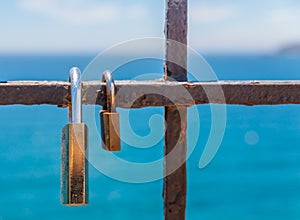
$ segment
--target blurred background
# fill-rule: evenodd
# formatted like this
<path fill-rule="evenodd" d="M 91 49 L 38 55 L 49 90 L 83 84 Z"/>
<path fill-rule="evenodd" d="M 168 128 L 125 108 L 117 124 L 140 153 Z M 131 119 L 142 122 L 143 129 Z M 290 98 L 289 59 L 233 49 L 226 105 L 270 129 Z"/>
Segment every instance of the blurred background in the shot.
<path fill-rule="evenodd" d="M 246 107 L 242 106 L 227 106 L 227 124 L 222 144 L 218 153 L 210 165 L 203 170 L 197 166 L 211 129 L 211 105 L 196 106 L 200 119 L 200 134 L 196 134 L 193 127 L 197 126 L 193 118 L 189 117 L 188 132 L 189 137 L 199 136 L 196 148 L 187 162 L 188 168 L 188 186 L 187 219 L 194 220 L 247 219 L 270 220 L 295 220 L 300 218 L 300 106 L 294 105 Z M 0 106 L 0 220 L 21 219 L 131 219 L 163 219 L 162 180 L 141 184 L 133 184 L 116 181 L 107 177 L 90 165 L 90 205 L 86 207 L 71 208 L 60 206 L 60 131 L 67 122 L 67 109 L 62 109 L 55 106 L 18 106 Z M 117 44 L 137 38 L 152 37 L 164 38 L 165 3 L 161 1 L 117 0 L 113 1 L 89 0 L 12 0 L 0 2 L 0 81 L 13 80 L 67 80 L 69 68 L 77 66 L 84 70 L 97 54 Z M 300 2 L 295 0 L 212 1 L 202 0 L 189 0 L 189 46 L 203 55 L 220 80 L 300 80 L 300 72 Z M 163 75 L 163 61 L 141 61 L 121 65 L 115 73 L 116 79 L 131 79 L 141 74 L 154 73 Z M 115 154 L 123 160 L 145 162 L 163 157 L 163 139 L 150 149 L 138 149 L 122 142 L 122 152 Z M 152 135 L 148 122 L 153 115 L 163 116 L 163 108 L 134 109 L 130 113 L 131 126 L 138 135 L 142 136 Z M 155 50 L 146 44 L 130 49 L 117 56 L 125 56 L 134 52 Z M 99 107 L 95 107 L 95 120 L 99 121 Z M 158 129 L 162 129 L 163 119 L 156 125 Z M 111 63 L 118 58 L 111 56 Z M 121 120 L 123 110 L 119 108 Z M 98 147 L 98 143 L 89 144 Z"/>
<path fill-rule="evenodd" d="M 113 1 L 93 0 L 84 1 L 80 0 L 13 0 L 0 2 L 1 17 L 0 26 L 2 30 L 0 45 L 1 53 L 69 53 L 73 52 L 88 53 L 96 53 L 115 44 L 135 38 L 152 37 L 164 37 L 163 33 L 165 13 L 165 7 L 163 2 L 146 0 L 142 1 L 131 0 L 125 1 L 117 0 Z M 227 0 L 212 1 L 204 0 L 199 1 L 189 0 L 189 45 L 204 52 L 241 53 L 249 52 L 254 53 L 271 53 L 289 45 L 299 43 L 300 32 L 297 22 L 300 16 L 300 2 L 295 0 L 270 0 L 236 1 L 232 2 Z"/>

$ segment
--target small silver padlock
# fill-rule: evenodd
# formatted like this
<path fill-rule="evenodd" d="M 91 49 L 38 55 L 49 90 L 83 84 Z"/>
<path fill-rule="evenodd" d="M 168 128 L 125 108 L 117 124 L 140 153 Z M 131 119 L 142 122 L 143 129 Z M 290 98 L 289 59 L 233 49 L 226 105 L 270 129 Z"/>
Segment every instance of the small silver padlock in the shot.
<path fill-rule="evenodd" d="M 102 142 L 102 146 L 105 150 L 110 151 L 120 151 L 121 147 L 120 146 L 120 130 L 119 115 L 116 111 L 116 107 L 115 96 L 116 89 L 113 77 L 110 71 L 105 71 L 102 76 L 102 82 L 106 82 L 106 106 L 104 106 L 102 111 L 100 111 L 101 131 Z"/>
<path fill-rule="evenodd" d="M 62 135 L 61 146 L 62 150 L 61 177 L 61 202 L 63 205 L 76 206 L 88 204 L 88 165 L 87 156 L 88 142 L 87 138 L 88 134 L 88 130 L 86 125 L 82 121 L 81 85 L 81 74 L 79 68 L 72 68 L 70 71 L 69 80 L 71 83 L 71 106 L 69 106 L 69 124 L 64 127 L 62 131 Z"/>

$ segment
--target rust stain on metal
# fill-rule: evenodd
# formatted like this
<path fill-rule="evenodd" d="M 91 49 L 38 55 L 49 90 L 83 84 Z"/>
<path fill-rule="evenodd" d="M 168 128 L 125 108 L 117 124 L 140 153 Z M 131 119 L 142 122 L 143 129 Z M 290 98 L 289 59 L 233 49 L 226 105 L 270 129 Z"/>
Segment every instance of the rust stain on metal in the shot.
<path fill-rule="evenodd" d="M 196 87 L 195 83 L 192 82 L 188 82 L 184 84 L 184 87 L 189 88 L 195 88 Z"/>
<path fill-rule="evenodd" d="M 164 200 L 164 216 L 165 220 L 185 220 L 186 202 L 186 162 L 185 164 L 187 147 L 186 132 L 187 108 L 183 106 L 166 106 L 165 111 L 166 130 L 165 133 L 165 150 L 164 173 L 165 173 L 163 194 Z M 165 29 L 166 41 L 166 54 L 165 75 L 164 80 L 175 80 L 183 82 L 187 81 L 187 50 L 186 46 L 187 42 L 187 0 L 166 0 L 166 25 Z M 183 100 L 188 98 L 181 94 L 181 90 L 173 91 L 177 94 L 176 101 L 182 102 Z M 180 47 L 171 41 L 172 40 L 180 43 Z M 170 156 L 170 152 L 172 152 L 172 156 Z M 188 100 L 190 105 L 191 100 Z M 181 86 L 185 86 L 183 83 Z"/>
<path fill-rule="evenodd" d="M 173 82 L 151 81 L 116 81 L 117 91 L 117 106 L 125 108 L 139 108 L 153 106 L 170 106 L 174 105 L 187 106 L 212 103 L 221 104 L 231 104 L 251 106 L 258 105 L 300 104 L 300 81 L 229 81 L 207 82 Z M 0 83 L 0 105 L 11 105 L 15 104 L 30 105 L 39 105 L 43 104 L 54 105 L 61 107 L 67 107 L 70 103 L 70 91 L 68 82 L 56 81 L 13 81 L 15 82 Z M 83 83 L 82 99 L 83 105 L 105 105 L 105 85 L 98 81 L 88 81 Z M 170 100 L 158 94 L 148 93 L 148 91 L 160 91 L 161 94 L 172 95 L 175 100 Z M 182 87 L 190 94 L 190 98 L 177 92 L 182 90 Z M 220 91 L 222 91 L 225 99 L 220 98 L 221 96 Z M 122 87 L 126 88 L 126 92 L 123 91 Z"/>

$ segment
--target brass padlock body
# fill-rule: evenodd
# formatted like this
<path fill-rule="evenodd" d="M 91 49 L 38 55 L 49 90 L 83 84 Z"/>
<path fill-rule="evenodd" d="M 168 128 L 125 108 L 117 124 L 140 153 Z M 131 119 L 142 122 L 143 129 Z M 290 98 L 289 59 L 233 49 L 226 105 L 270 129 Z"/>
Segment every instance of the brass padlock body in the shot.
<path fill-rule="evenodd" d="M 78 123 L 74 124 L 69 124 L 64 127 L 62 131 L 62 149 L 61 180 L 61 204 L 72 206 L 85 205 L 88 203 L 88 167 L 87 152 L 88 140 L 87 142 L 88 129 L 86 125 L 82 123 Z"/>
<path fill-rule="evenodd" d="M 105 150 L 110 151 L 119 151 L 121 150 L 120 143 L 120 131 L 119 114 L 116 112 L 109 112 L 106 110 L 102 110 L 100 113 L 101 126 L 102 146 Z"/>

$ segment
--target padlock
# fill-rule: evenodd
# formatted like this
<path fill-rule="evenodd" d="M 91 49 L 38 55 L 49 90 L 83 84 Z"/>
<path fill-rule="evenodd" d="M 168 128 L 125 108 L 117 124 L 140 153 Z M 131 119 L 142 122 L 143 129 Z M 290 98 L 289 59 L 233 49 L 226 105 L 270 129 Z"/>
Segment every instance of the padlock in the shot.
<path fill-rule="evenodd" d="M 81 85 L 81 74 L 79 68 L 72 68 L 70 71 L 69 80 L 71 83 L 71 104 L 69 107 L 69 124 L 64 127 L 62 131 L 62 140 L 61 145 L 62 151 L 61 160 L 62 158 L 61 169 L 61 201 L 62 205 L 75 206 L 85 205 L 88 204 L 88 163 L 87 158 L 88 142 L 87 138 L 88 134 L 88 130 L 86 125 L 82 121 Z"/>
<path fill-rule="evenodd" d="M 102 111 L 100 111 L 101 130 L 102 146 L 105 150 L 110 151 L 120 151 L 120 130 L 119 115 L 116 111 L 115 93 L 116 89 L 113 77 L 110 71 L 105 71 L 102 76 L 102 82 L 106 82 L 106 105 L 104 106 Z"/>

